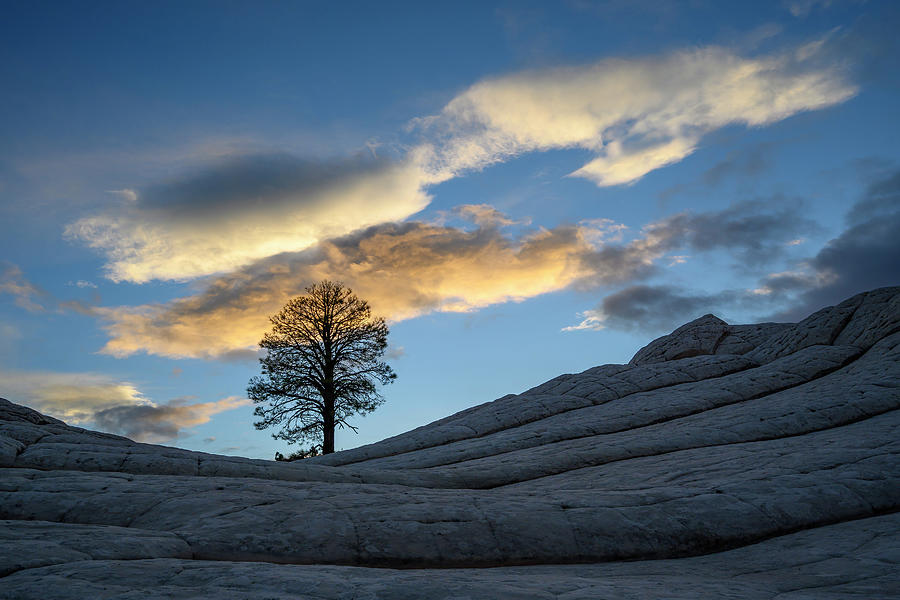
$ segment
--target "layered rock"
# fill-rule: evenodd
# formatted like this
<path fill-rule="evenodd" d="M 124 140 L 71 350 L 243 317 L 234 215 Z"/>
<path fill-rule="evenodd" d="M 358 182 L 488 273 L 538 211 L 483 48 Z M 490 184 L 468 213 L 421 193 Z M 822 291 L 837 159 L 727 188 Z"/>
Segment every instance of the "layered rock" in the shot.
<path fill-rule="evenodd" d="M 79 429 L 3 400 L 0 404 L 0 519 L 5 519 L 0 548 L 0 598 L 94 597 L 104 586 L 140 597 L 232 597 L 295 597 L 300 584 L 309 598 L 349 597 L 345 588 L 379 590 L 374 598 L 433 597 L 644 597 L 664 589 L 666 598 L 709 596 L 815 598 L 877 590 L 871 597 L 900 597 L 896 565 L 900 552 L 900 459 L 900 288 L 886 288 L 858 295 L 795 324 L 729 325 L 708 314 L 645 346 L 628 365 L 606 365 L 559 377 L 520 394 L 505 396 L 376 444 L 294 463 L 241 459 L 137 443 L 120 437 Z M 495 567 L 435 571 L 439 567 Z"/>

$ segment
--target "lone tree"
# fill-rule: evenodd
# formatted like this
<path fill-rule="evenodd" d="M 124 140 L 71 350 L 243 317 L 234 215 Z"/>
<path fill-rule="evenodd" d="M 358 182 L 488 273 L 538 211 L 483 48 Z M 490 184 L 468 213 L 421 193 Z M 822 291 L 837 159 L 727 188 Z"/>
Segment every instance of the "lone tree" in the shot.
<path fill-rule="evenodd" d="M 306 295 L 292 298 L 279 313 L 270 318 L 273 327 L 259 343 L 268 353 L 261 359 L 262 375 L 254 377 L 249 382 L 248 395 L 257 405 L 253 414 L 262 419 L 254 424 L 255 428 L 282 427 L 273 437 L 292 443 L 304 440 L 322 443 L 322 454 L 334 453 L 334 427 L 357 429 L 346 421 L 354 414 L 368 414 L 385 401 L 376 390 L 376 383 L 387 384 L 397 378 L 391 367 L 381 360 L 387 345 L 388 328 L 382 317 L 372 318 L 369 303 L 360 299 L 341 283 L 326 280 L 306 288 Z"/>

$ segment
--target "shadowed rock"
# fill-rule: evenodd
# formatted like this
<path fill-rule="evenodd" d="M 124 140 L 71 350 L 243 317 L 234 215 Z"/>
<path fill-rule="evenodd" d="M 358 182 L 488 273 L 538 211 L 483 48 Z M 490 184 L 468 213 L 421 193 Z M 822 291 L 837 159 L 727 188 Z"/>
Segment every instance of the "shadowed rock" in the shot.
<path fill-rule="evenodd" d="M 606 365 L 555 378 L 528 391 L 474 407 L 382 442 L 293 464 L 244 459 L 136 443 L 125 438 L 76 428 L 23 407 L 0 400 L 0 515 L 8 532 L 0 537 L 0 568 L 9 574 L 0 581 L 0 597 L 33 598 L 94 597 L 100 588 L 134 590 L 135 597 L 195 597 L 200 589 L 218 598 L 293 597 L 300 585 L 309 598 L 348 598 L 353 590 L 378 589 L 377 598 L 433 597 L 612 598 L 681 597 L 818 598 L 856 594 L 871 597 L 900 597 L 896 565 L 900 552 L 897 512 L 900 499 L 900 287 L 863 293 L 795 324 L 730 325 L 709 314 L 643 347 L 627 365 Z M 395 572 L 384 567 L 478 567 L 496 569 Z M 164 573 L 179 573 L 159 583 Z"/>

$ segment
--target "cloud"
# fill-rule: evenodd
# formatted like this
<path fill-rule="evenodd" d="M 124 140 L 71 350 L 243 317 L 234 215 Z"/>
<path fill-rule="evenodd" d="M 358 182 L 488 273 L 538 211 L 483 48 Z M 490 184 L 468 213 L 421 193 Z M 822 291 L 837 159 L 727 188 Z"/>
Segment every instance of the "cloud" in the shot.
<path fill-rule="evenodd" d="M 22 332 L 17 327 L 10 323 L 4 323 L 0 322 L 0 341 L 7 342 L 11 342 L 22 338 Z"/>
<path fill-rule="evenodd" d="M 590 309 L 577 314 L 581 320 L 578 324 L 562 328 L 561 331 L 566 332 L 587 330 L 592 331 L 597 331 L 607 328 L 604 322 L 605 318 L 601 311 L 596 309 Z"/>
<path fill-rule="evenodd" d="M 755 144 L 740 152 L 732 152 L 723 160 L 718 162 L 703 173 L 701 177 L 702 182 L 709 186 L 717 185 L 724 179 L 732 175 L 751 176 L 758 176 L 769 167 L 775 148 L 784 142 L 765 142 Z"/>
<path fill-rule="evenodd" d="M 47 298 L 47 293 L 42 290 L 27 280 L 19 267 L 11 262 L 0 260 L 0 294 L 8 294 L 12 296 L 16 305 L 30 312 L 43 312 L 47 310 L 43 303 Z"/>
<path fill-rule="evenodd" d="M 66 227 L 65 234 L 107 254 L 106 275 L 113 280 L 141 283 L 156 279 L 184 280 L 234 270 L 259 259 L 287 251 L 303 250 L 326 238 L 338 236 L 378 223 L 404 219 L 425 207 L 430 200 L 422 187 L 429 181 L 422 169 L 410 160 L 398 163 L 361 156 L 331 161 L 312 161 L 285 154 L 232 156 L 177 179 L 138 190 L 117 190 L 118 201 L 106 212 L 80 219 Z"/>
<path fill-rule="evenodd" d="M 704 314 L 720 311 L 723 306 L 731 304 L 741 299 L 744 294 L 740 292 L 725 291 L 715 294 L 693 294 L 672 286 L 664 286 L 633 285 L 605 297 L 596 308 L 584 312 L 579 315 L 583 320 L 579 324 L 564 328 L 563 331 L 586 330 L 599 330 L 607 327 L 619 330 L 653 332 L 666 331 Z"/>
<path fill-rule="evenodd" d="M 173 440 L 181 435 L 183 429 L 206 423 L 215 414 L 249 404 L 249 400 L 231 397 L 213 402 L 190 404 L 184 399 L 176 399 L 160 406 L 144 396 L 133 384 L 116 380 L 108 376 L 94 373 L 77 373 L 0 371 L 0 394 L 12 401 L 24 404 L 74 425 L 89 425 L 108 432 L 125 435 L 138 441 L 161 443 Z"/>
<path fill-rule="evenodd" d="M 783 0 L 783 5 L 788 9 L 792 16 L 799 18 L 805 18 L 818 6 L 822 7 L 823 9 L 828 8 L 835 3 L 834 0 Z"/>
<path fill-rule="evenodd" d="M 96 289 L 98 286 L 92 282 L 84 280 L 78 280 L 74 282 L 71 281 L 67 282 L 67 285 L 77 287 L 81 289 L 87 288 L 91 288 Z"/>
<path fill-rule="evenodd" d="M 846 101 L 856 93 L 856 87 L 847 81 L 842 65 L 825 60 L 822 41 L 780 55 L 746 58 L 722 47 L 708 47 L 653 57 L 603 60 L 590 65 L 528 71 L 478 82 L 450 101 L 438 115 L 415 120 L 413 126 L 426 136 L 431 153 L 427 165 L 437 177 L 452 177 L 468 169 L 479 169 L 525 152 L 582 147 L 597 156 L 571 174 L 605 186 L 632 183 L 651 171 L 681 160 L 693 152 L 704 134 L 727 125 L 764 126 L 804 111 L 815 110 Z"/>
<path fill-rule="evenodd" d="M 890 216 L 900 212 L 900 169 L 879 178 L 868 186 L 863 196 L 853 206 L 847 214 L 847 222 L 853 226 L 862 225 L 884 216 Z"/>
<path fill-rule="evenodd" d="M 21 348 L 23 336 L 23 332 L 17 327 L 10 323 L 5 323 L 0 320 L 0 361 L 6 362 L 10 362 L 21 354 Z M 0 390 L 0 395 L 2 395 L 2 390 Z"/>
<path fill-rule="evenodd" d="M 818 273 L 808 269 L 802 270 L 791 270 L 769 274 L 760 281 L 758 287 L 750 291 L 755 295 L 784 300 L 788 299 L 799 290 L 806 290 L 820 288 L 827 285 L 833 281 L 833 277 L 823 273 Z M 808 263 L 802 266 L 809 267 Z"/>
<path fill-rule="evenodd" d="M 30 312 L 36 313 L 73 311 L 84 315 L 96 315 L 93 305 L 76 300 L 62 300 L 31 282 L 27 279 L 21 269 L 16 265 L 7 261 L 0 260 L 0 295 L 5 294 L 12 296 L 16 305 Z M 80 285 L 77 287 L 90 287 Z"/>
<path fill-rule="evenodd" d="M 237 270 L 264 258 L 310 248 L 322 241 L 378 224 L 405 220 L 429 204 L 427 187 L 526 152 L 570 148 L 588 149 L 595 156 L 571 174 L 604 186 L 629 184 L 654 170 L 679 161 L 694 151 L 705 133 L 733 123 L 760 127 L 800 112 L 819 109 L 845 101 L 857 92 L 838 64 L 823 58 L 822 41 L 780 55 L 747 58 L 725 48 L 709 47 L 644 58 L 607 59 L 589 65 L 528 71 L 480 81 L 451 100 L 438 115 L 413 120 L 411 129 L 417 137 L 398 161 L 379 159 L 370 152 L 328 161 L 302 159 L 285 153 L 225 155 L 176 179 L 140 188 L 111 190 L 117 200 L 106 210 L 68 224 L 64 234 L 106 254 L 105 274 L 114 281 L 142 283 L 156 279 L 180 281 Z"/>
<path fill-rule="evenodd" d="M 182 429 L 192 427 L 206 423 L 216 414 L 249 405 L 249 399 L 232 396 L 212 402 L 189 404 L 174 400 L 165 405 L 136 404 L 115 406 L 98 412 L 93 415 L 92 421 L 102 430 L 118 433 L 139 441 L 156 442 L 163 442 L 176 439 L 180 434 Z"/>
<path fill-rule="evenodd" d="M 513 221 L 486 206 L 456 212 L 479 222 L 472 228 L 417 222 L 379 225 L 351 235 L 323 242 L 307 251 L 277 255 L 211 281 L 199 293 L 162 304 L 94 309 L 105 321 L 110 338 L 102 352 L 122 357 L 141 351 L 170 357 L 247 358 L 256 356 L 257 344 L 269 326 L 267 316 L 276 313 L 290 297 L 301 294 L 306 286 L 325 278 L 341 280 L 371 303 L 375 312 L 397 322 L 431 312 L 468 312 L 494 304 L 525 299 L 572 287 L 582 289 L 633 283 L 657 273 L 660 261 L 677 249 L 686 248 L 702 252 L 724 248 L 748 265 L 785 250 L 787 242 L 808 225 L 796 203 L 769 204 L 751 201 L 712 213 L 681 213 L 646 226 L 625 242 L 621 225 L 602 219 L 548 229 L 532 227 L 514 236 L 502 226 Z M 677 263 L 687 260 L 679 253 L 666 262 Z"/>
<path fill-rule="evenodd" d="M 138 390 L 135 386 L 127 382 L 116 381 L 105 375 L 89 373 L 68 373 L 0 371 L 0 383 L 4 396 L 13 401 L 21 401 L 36 409 L 71 423 L 78 424 L 89 422 L 96 412 L 124 404 L 133 405 L 151 403 Z"/>
<path fill-rule="evenodd" d="M 761 279 L 757 287 L 750 290 L 725 290 L 711 294 L 696 293 L 669 285 L 633 285 L 608 296 L 596 307 L 579 314 L 580 322 L 562 330 L 568 331 L 610 328 L 654 332 L 668 329 L 705 313 L 734 309 L 775 312 L 759 320 L 798 321 L 819 309 L 838 303 L 855 294 L 880 287 L 900 285 L 900 193 L 900 169 L 870 184 L 860 199 L 847 213 L 847 229 L 830 241 L 813 257 L 803 260 L 793 269 L 769 274 Z M 720 229 L 726 233 L 729 229 L 720 222 L 724 212 L 710 218 L 702 215 L 689 226 L 688 243 L 699 234 L 703 240 L 692 245 L 699 249 L 709 243 L 717 243 L 715 237 L 703 238 L 704 234 Z M 767 224 L 767 218 L 748 220 L 747 232 L 779 226 Z M 737 252 L 765 257 L 769 251 L 749 244 Z M 792 227 L 784 226 L 780 234 L 788 235 Z M 743 236 L 725 236 L 737 241 Z M 795 245 L 798 240 L 790 240 L 786 244 Z"/>
<path fill-rule="evenodd" d="M 581 278 L 615 276 L 616 272 L 600 273 L 600 264 L 592 257 L 598 251 L 587 239 L 586 228 L 578 225 L 532 230 L 520 237 L 509 236 L 496 226 L 485 224 L 466 229 L 417 222 L 380 225 L 352 235 L 320 243 L 319 247 L 298 253 L 288 253 L 266 259 L 231 274 L 214 279 L 201 293 L 164 304 L 101 309 L 111 338 L 102 351 L 121 357 L 140 351 L 175 357 L 254 356 L 258 342 L 269 325 L 268 316 L 278 311 L 290 297 L 301 294 L 306 286 L 325 278 L 339 279 L 372 304 L 374 311 L 397 322 L 433 311 L 466 312 L 496 303 L 521 300 L 567 287 Z"/>
<path fill-rule="evenodd" d="M 761 290 L 771 295 L 788 299 L 792 307 L 777 314 L 775 318 L 797 320 L 822 307 L 834 304 L 856 293 L 879 287 L 900 285 L 900 174 L 898 170 L 870 184 L 860 199 L 849 211 L 847 217 L 848 228 L 828 243 L 796 272 L 771 275 L 760 284 Z"/>
<path fill-rule="evenodd" d="M 396 360 L 402 358 L 406 354 L 404 346 L 397 346 L 389 345 L 386 350 L 385 355 L 388 359 Z"/>
<path fill-rule="evenodd" d="M 716 186 L 729 178 L 740 177 L 757 177 L 771 166 L 778 147 L 786 144 L 791 140 L 779 140 L 752 144 L 734 151 L 729 152 L 726 157 L 707 169 L 695 181 L 683 181 L 673 185 L 661 191 L 659 195 L 661 200 L 666 200 L 672 196 L 685 193 L 702 186 L 711 187 Z"/>
<path fill-rule="evenodd" d="M 663 220 L 651 226 L 654 235 L 665 239 L 676 240 L 685 247 L 702 252 L 718 249 L 728 249 L 735 257 L 741 267 L 757 267 L 771 263 L 783 253 L 786 246 L 794 245 L 798 235 L 816 233 L 820 228 L 816 223 L 804 215 L 803 203 L 798 200 L 776 196 L 765 201 L 759 200 L 740 202 L 720 211 L 712 211 L 698 214 L 683 212 Z"/>
<path fill-rule="evenodd" d="M 698 140 L 694 138 L 674 138 L 642 148 L 624 150 L 621 141 L 615 140 L 607 144 L 603 155 L 591 161 L 570 175 L 587 178 L 602 187 L 632 183 L 654 170 L 680 161 L 695 151 Z"/>
<path fill-rule="evenodd" d="M 803 215 L 802 203 L 777 196 L 767 201 L 757 200 L 737 203 L 723 210 L 698 213 L 685 211 L 644 226 L 640 237 L 625 245 L 605 245 L 597 252 L 584 258 L 603 277 L 595 283 L 610 284 L 624 284 L 649 277 L 657 272 L 655 261 L 666 256 L 670 266 L 687 262 L 689 256 L 671 253 L 685 249 L 701 252 L 723 250 L 735 258 L 740 270 L 753 270 L 770 263 L 782 255 L 798 233 L 808 233 L 818 230 L 818 225 Z"/>
<path fill-rule="evenodd" d="M 521 221 L 510 219 L 509 217 L 488 204 L 468 204 L 455 207 L 451 212 L 458 217 L 462 219 L 487 228 L 520 224 L 529 224 L 530 220 L 526 219 Z"/>

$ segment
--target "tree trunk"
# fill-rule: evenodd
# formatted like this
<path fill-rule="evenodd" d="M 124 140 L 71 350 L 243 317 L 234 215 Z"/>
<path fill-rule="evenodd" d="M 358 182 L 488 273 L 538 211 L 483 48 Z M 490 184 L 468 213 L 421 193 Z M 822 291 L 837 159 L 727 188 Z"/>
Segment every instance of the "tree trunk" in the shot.
<path fill-rule="evenodd" d="M 325 398 L 325 413 L 323 416 L 323 448 L 322 453 L 327 454 L 334 453 L 334 446 L 335 414 L 333 398 Z"/>
<path fill-rule="evenodd" d="M 324 420 L 323 450 L 323 454 L 329 454 L 334 452 L 334 418 L 326 416 Z"/>

